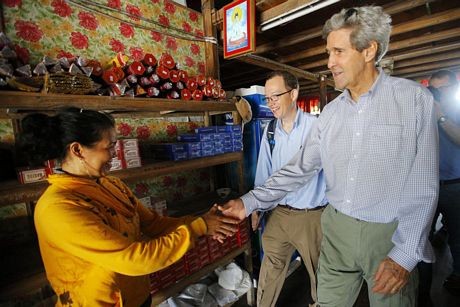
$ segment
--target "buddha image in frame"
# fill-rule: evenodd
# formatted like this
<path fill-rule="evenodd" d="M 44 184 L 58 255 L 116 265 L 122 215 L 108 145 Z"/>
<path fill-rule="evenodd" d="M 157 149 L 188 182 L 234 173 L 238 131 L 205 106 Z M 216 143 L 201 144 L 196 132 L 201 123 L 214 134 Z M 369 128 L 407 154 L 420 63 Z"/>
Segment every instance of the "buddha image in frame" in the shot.
<path fill-rule="evenodd" d="M 239 4 L 226 11 L 227 29 L 227 52 L 231 52 L 235 50 L 247 47 L 249 43 L 248 35 L 247 31 L 248 25 L 247 2 L 243 2 Z"/>

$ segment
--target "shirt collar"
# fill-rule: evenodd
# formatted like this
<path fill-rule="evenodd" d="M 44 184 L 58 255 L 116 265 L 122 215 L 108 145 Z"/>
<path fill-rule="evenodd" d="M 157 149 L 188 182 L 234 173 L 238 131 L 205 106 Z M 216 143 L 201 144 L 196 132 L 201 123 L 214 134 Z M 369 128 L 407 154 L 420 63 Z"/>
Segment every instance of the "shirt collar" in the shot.
<path fill-rule="evenodd" d="M 368 95 L 372 97 L 377 89 L 381 87 L 379 86 L 384 83 L 386 78 L 388 78 L 388 76 L 383 72 L 382 68 L 379 67 L 377 68 L 378 72 L 378 76 L 369 90 L 361 96 Z M 341 97 L 342 100 L 344 100 L 352 102 L 352 99 L 350 93 L 348 89 L 346 89 L 343 93 Z"/>

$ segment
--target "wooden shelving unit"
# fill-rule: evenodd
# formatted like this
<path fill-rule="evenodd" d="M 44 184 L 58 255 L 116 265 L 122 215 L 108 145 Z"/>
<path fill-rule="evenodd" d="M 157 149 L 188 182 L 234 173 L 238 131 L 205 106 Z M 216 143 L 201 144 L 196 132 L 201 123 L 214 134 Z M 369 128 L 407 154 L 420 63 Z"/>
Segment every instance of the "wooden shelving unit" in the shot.
<path fill-rule="evenodd" d="M 148 163 L 141 167 L 111 172 L 110 174 L 120 178 L 125 182 L 131 182 L 147 178 L 155 177 L 177 172 L 215 166 L 233 162 L 241 161 L 243 157 L 242 152 L 234 152 L 213 156 L 177 162 L 171 161 L 167 161 Z M 0 207 L 13 204 L 24 202 L 37 200 L 46 188 L 48 184 L 44 182 L 25 184 L 21 184 L 16 181 L 3 182 L 0 186 Z"/>
<path fill-rule="evenodd" d="M 160 99 L 116 97 L 81 95 L 65 95 L 4 91 L 0 91 L 0 109 L 5 113 L 26 113 L 34 111 L 54 111 L 67 106 L 72 106 L 85 109 L 106 110 L 129 114 L 147 114 L 151 112 L 179 112 L 200 113 L 204 115 L 206 124 L 210 123 L 209 116 L 226 112 L 237 113 L 234 103 L 217 101 L 189 101 Z M 238 173 L 240 180 L 239 193 L 243 192 L 242 180 L 243 172 L 242 162 L 243 158 L 242 152 L 234 152 L 225 154 L 178 162 L 169 161 L 146 163 L 141 167 L 117 171 L 110 174 L 120 178 L 126 182 L 130 182 L 164 175 L 176 172 L 211 167 L 233 162 L 237 163 Z M 181 280 L 172 286 L 162 290 L 154 295 L 154 302 L 158 303 L 175 294 L 189 284 L 195 282 L 218 266 L 229 263 L 235 256 L 245 253 L 246 270 L 252 275 L 251 243 L 246 243 L 245 245 L 231 252 L 227 255 L 197 272 Z M 30 184 L 20 184 L 16 182 L 10 181 L 8 182 L 0 182 L 0 207 L 12 204 L 37 200 L 47 186 L 47 182 L 42 182 Z M 36 287 L 38 283 L 43 282 L 43 273 L 35 272 L 35 274 L 18 281 L 8 287 L 8 293 L 15 293 L 31 286 Z M 247 296 L 249 305 L 254 305 L 254 292 L 252 287 Z"/>

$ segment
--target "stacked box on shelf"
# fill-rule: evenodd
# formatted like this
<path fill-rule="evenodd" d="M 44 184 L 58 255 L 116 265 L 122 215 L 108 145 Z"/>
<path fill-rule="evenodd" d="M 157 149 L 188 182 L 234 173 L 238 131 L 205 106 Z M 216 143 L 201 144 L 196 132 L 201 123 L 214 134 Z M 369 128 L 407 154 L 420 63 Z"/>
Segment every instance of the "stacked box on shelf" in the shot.
<path fill-rule="evenodd" d="M 208 250 L 209 258 L 211 263 L 215 261 L 223 256 L 221 249 L 221 245 L 218 241 L 213 239 L 210 237 L 208 237 Z"/>
<path fill-rule="evenodd" d="M 243 149 L 242 134 L 242 130 L 241 126 L 237 125 L 226 125 L 224 126 L 217 126 L 217 129 L 218 133 L 230 133 L 231 147 L 233 149 L 229 150 L 235 152 L 238 151 L 242 151 Z"/>
<path fill-rule="evenodd" d="M 185 259 L 183 258 L 169 266 L 161 270 L 154 273 L 150 274 L 150 282 L 151 294 L 155 290 L 155 292 L 159 290 L 167 287 L 173 284 L 181 279 L 186 276 L 186 272 Z"/>
<path fill-rule="evenodd" d="M 155 159 L 164 160 L 164 159 L 168 160 L 179 161 L 188 159 L 187 147 L 186 147 L 185 143 L 163 143 L 159 144 L 150 144 L 148 147 L 150 152 L 152 152 Z"/>
<path fill-rule="evenodd" d="M 202 266 L 199 251 L 199 250 L 195 245 L 195 247 L 187 252 L 184 257 L 185 258 L 186 270 L 187 274 L 189 275 L 201 269 Z"/>
<path fill-rule="evenodd" d="M 128 168 L 141 167 L 141 161 L 138 140 L 134 138 L 129 139 L 121 139 L 117 140 L 115 147 L 116 155 L 111 161 L 111 166 L 110 171 L 119 170 Z"/>
<path fill-rule="evenodd" d="M 247 219 L 245 219 L 238 225 L 237 238 L 239 247 L 241 247 L 249 240 L 250 236 L 249 228 Z"/>
<path fill-rule="evenodd" d="M 198 240 L 195 247 L 198 251 L 198 254 L 200 259 L 201 267 L 203 267 L 209 264 L 210 262 L 210 260 L 208 248 L 207 237 L 205 236 L 203 236 L 198 239 Z"/>

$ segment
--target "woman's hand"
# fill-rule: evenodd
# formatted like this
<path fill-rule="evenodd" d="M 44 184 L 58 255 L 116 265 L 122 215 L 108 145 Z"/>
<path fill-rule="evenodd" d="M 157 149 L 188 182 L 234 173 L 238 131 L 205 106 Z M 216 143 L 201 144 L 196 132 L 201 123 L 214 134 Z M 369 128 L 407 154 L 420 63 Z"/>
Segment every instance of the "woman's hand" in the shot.
<path fill-rule="evenodd" d="M 238 229 L 239 220 L 232 217 L 222 215 L 221 211 L 220 211 L 215 204 L 209 211 L 202 216 L 207 226 L 207 235 L 211 236 L 215 239 L 222 243 L 226 237 L 231 236 L 235 233 Z"/>

